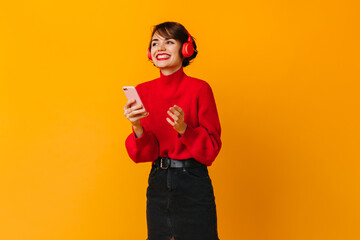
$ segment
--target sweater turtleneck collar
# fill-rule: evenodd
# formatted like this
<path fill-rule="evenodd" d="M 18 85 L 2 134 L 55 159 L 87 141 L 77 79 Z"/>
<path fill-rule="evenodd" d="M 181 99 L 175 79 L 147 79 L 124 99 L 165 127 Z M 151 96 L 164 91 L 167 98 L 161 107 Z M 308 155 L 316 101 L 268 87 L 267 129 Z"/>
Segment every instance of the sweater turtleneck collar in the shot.
<path fill-rule="evenodd" d="M 174 84 L 176 85 L 180 83 L 183 78 L 184 78 L 185 74 L 183 70 L 183 67 L 182 67 L 175 72 L 169 75 L 164 75 L 160 70 L 160 80 L 163 84 L 167 85 L 170 84 Z"/>

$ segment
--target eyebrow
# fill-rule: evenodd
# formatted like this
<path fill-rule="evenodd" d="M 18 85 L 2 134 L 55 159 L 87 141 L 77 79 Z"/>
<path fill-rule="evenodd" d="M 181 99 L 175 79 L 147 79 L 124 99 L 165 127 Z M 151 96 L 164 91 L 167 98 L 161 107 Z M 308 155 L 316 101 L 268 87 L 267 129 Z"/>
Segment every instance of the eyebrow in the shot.
<path fill-rule="evenodd" d="M 159 41 L 159 39 L 152 39 L 151 42 L 155 41 Z M 165 38 L 165 40 L 171 40 L 169 39 L 175 40 L 171 38 Z"/>

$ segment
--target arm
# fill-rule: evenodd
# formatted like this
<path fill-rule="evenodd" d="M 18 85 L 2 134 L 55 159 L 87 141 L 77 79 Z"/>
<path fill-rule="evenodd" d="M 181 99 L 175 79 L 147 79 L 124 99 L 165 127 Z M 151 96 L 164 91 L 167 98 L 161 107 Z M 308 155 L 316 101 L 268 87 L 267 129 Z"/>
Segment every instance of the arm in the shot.
<path fill-rule="evenodd" d="M 130 157 L 135 163 L 146 162 L 151 162 L 155 160 L 159 155 L 159 145 L 155 135 L 144 127 L 143 130 L 143 134 L 138 138 L 136 137 L 135 132 L 131 133 L 127 138 L 125 144 L 128 153 Z"/>
<path fill-rule="evenodd" d="M 198 114 L 199 126 L 194 127 L 187 125 L 186 129 L 183 135 L 179 137 L 180 141 L 184 144 L 189 152 L 193 155 L 195 159 L 204 164 L 210 166 L 215 159 L 219 152 L 221 148 L 222 143 L 220 137 L 221 133 L 221 129 L 218 115 L 215 100 L 210 86 L 207 84 L 200 89 L 198 101 Z"/>
<path fill-rule="evenodd" d="M 147 162 L 154 161 L 158 155 L 158 143 L 155 136 L 150 132 L 143 127 L 144 123 L 142 119 L 149 115 L 141 105 L 130 106 L 136 101 L 132 100 L 127 102 L 124 109 L 124 114 L 129 121 L 131 122 L 132 126 L 133 133 L 128 136 L 125 143 L 126 148 L 131 159 L 136 163 L 143 162 Z"/>
<path fill-rule="evenodd" d="M 169 117 L 167 119 L 168 123 L 179 133 L 179 139 L 189 152 L 193 155 L 195 159 L 204 164 L 210 166 L 215 159 L 219 152 L 222 144 L 220 139 L 221 129 L 219 119 L 213 94 L 210 86 L 206 83 L 199 91 L 199 96 L 197 100 L 199 126 L 195 127 L 188 125 L 184 122 L 184 111 L 179 106 L 175 105 L 169 109 L 168 113 Z"/>

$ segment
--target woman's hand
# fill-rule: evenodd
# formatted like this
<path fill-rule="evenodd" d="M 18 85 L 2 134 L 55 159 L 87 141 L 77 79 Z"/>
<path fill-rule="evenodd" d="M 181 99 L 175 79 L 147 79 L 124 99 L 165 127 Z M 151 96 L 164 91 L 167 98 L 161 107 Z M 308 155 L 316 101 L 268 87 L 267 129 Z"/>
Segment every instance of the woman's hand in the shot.
<path fill-rule="evenodd" d="M 182 135 L 185 133 L 187 126 L 187 125 L 184 121 L 184 113 L 182 109 L 179 106 L 175 105 L 173 106 L 175 107 L 170 107 L 170 108 L 167 113 L 173 120 L 173 121 L 168 118 L 166 118 L 166 119 L 170 125 L 172 125 L 175 130 L 181 135 Z"/>
<path fill-rule="evenodd" d="M 140 122 L 140 119 L 148 116 L 150 114 L 149 113 L 145 111 L 144 107 L 141 105 L 135 105 L 131 107 L 132 104 L 135 103 L 136 99 L 135 101 L 134 99 L 127 102 L 124 108 L 124 114 L 126 118 L 130 121 L 133 127 L 136 137 L 141 137 L 143 133 L 143 128 Z"/>

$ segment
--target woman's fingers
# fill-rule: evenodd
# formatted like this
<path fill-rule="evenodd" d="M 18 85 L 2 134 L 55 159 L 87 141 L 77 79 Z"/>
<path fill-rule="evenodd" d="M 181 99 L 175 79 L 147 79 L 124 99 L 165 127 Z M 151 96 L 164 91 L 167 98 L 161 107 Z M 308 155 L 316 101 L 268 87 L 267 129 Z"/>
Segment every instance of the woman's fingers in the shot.
<path fill-rule="evenodd" d="M 144 113 L 146 114 L 131 116 L 133 117 L 127 117 L 127 118 L 133 125 L 135 124 L 139 124 L 140 122 L 139 120 L 148 116 L 150 114 L 148 113 Z"/>
<path fill-rule="evenodd" d="M 167 113 L 171 118 L 167 117 L 166 119 L 169 124 L 181 135 L 183 135 L 187 127 L 187 125 L 184 121 L 184 112 L 179 106 L 175 105 L 172 108 L 171 106 L 167 112 Z M 172 120 L 170 119 L 172 118 Z"/>
<path fill-rule="evenodd" d="M 169 118 L 166 118 L 167 122 L 174 127 L 175 125 L 174 121 L 173 123 Z"/>
<path fill-rule="evenodd" d="M 150 114 L 147 112 L 146 111 L 142 105 L 137 105 L 131 106 L 137 101 L 135 100 L 129 100 L 125 105 L 124 110 L 124 114 L 127 119 L 132 123 L 135 123 L 139 121 L 139 119 L 146 117 Z"/>
<path fill-rule="evenodd" d="M 142 109 L 133 111 L 131 110 L 127 110 L 124 115 L 128 118 L 130 118 L 128 119 L 136 117 L 141 116 L 139 117 L 143 116 L 144 117 L 148 115 L 149 113 L 145 111 L 145 110 L 143 107 Z"/>
<path fill-rule="evenodd" d="M 131 100 L 129 101 L 125 104 L 124 111 L 124 115 L 126 115 L 132 112 L 140 109 L 144 109 L 142 105 L 138 105 L 130 106 L 134 104 L 136 100 Z"/>
<path fill-rule="evenodd" d="M 125 105 L 124 111 L 125 110 L 127 109 L 130 108 L 131 104 L 135 103 L 136 100 L 134 99 L 130 100 L 129 99 Z"/>
<path fill-rule="evenodd" d="M 135 105 L 133 104 L 137 101 L 134 99 L 129 101 L 125 104 L 124 111 L 128 111 L 130 110 L 132 111 L 137 110 L 143 108 L 143 105 L 139 104 Z"/>
<path fill-rule="evenodd" d="M 179 107 L 180 106 L 174 105 L 174 107 L 169 108 L 168 115 L 172 117 L 175 121 L 182 120 L 184 119 L 184 114 L 183 110 Z"/>
<path fill-rule="evenodd" d="M 129 107 L 128 108 L 123 110 L 130 112 L 135 111 L 140 109 L 144 109 L 142 105 L 137 105 Z"/>
<path fill-rule="evenodd" d="M 148 114 L 148 113 L 144 115 L 140 115 L 130 118 L 131 120 L 129 121 L 134 122 L 135 122 L 149 115 Z"/>
<path fill-rule="evenodd" d="M 175 114 L 177 113 L 173 113 L 173 112 L 169 110 L 168 112 L 167 112 L 169 116 L 170 116 L 176 121 L 180 120 L 179 119 L 179 117 Z"/>
<path fill-rule="evenodd" d="M 124 114 L 126 118 L 130 121 L 134 128 L 135 134 L 136 137 L 140 137 L 142 135 L 143 131 L 140 120 L 141 119 L 148 116 L 149 114 L 141 104 L 139 104 L 135 105 L 136 101 L 135 99 L 131 100 L 126 102 L 124 109 Z"/>
<path fill-rule="evenodd" d="M 142 115 L 145 116 L 149 113 L 144 110 L 146 109 L 141 109 L 139 110 L 132 111 L 127 115 L 130 117 L 134 117 L 138 115 Z"/>
<path fill-rule="evenodd" d="M 142 107 L 144 106 L 138 105 L 125 109 L 125 113 L 130 113 L 136 111 L 141 111 L 141 110 L 145 111 L 146 110 Z"/>
<path fill-rule="evenodd" d="M 177 111 L 175 112 L 177 112 L 181 115 L 184 115 L 184 113 L 182 109 L 178 106 L 176 105 L 174 105 L 173 109 Z"/>

